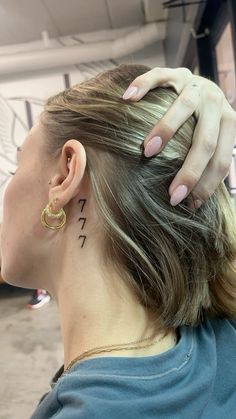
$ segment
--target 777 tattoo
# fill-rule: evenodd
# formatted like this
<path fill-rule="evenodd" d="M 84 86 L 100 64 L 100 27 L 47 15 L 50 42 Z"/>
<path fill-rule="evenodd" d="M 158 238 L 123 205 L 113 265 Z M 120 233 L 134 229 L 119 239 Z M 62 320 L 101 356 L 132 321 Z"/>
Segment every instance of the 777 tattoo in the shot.
<path fill-rule="evenodd" d="M 81 199 L 78 201 L 80 205 L 80 202 L 82 202 L 82 206 L 81 211 L 82 214 L 86 201 L 86 199 Z M 79 239 L 82 238 L 83 240 L 81 247 L 82 248 L 83 248 L 86 238 L 86 236 L 85 235 L 81 235 L 80 234 Z M 84 217 L 80 217 L 78 221 L 82 220 L 83 222 L 82 227 L 81 229 L 83 230 L 86 220 L 86 218 Z"/>
<path fill-rule="evenodd" d="M 83 209 L 86 202 L 86 199 L 80 199 L 79 202 L 79 204 L 82 200 L 83 204 L 82 202 L 82 207 L 81 212 L 83 212 Z"/>

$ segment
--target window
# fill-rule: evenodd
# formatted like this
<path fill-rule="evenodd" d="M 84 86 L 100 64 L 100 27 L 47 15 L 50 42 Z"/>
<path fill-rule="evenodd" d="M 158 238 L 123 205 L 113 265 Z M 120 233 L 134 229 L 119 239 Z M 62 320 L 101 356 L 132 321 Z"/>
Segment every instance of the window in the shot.
<path fill-rule="evenodd" d="M 216 45 L 215 50 L 216 55 L 217 69 L 219 84 L 225 95 L 232 107 L 236 110 L 236 81 L 234 56 L 234 52 L 232 38 L 231 24 L 227 23 L 225 28 L 220 37 Z M 228 189 L 232 198 L 234 197 L 233 202 L 236 210 L 236 202 L 235 198 L 236 192 L 236 138 L 235 141 L 235 147 L 233 152 L 233 156 L 229 174 L 225 182 Z"/>
<path fill-rule="evenodd" d="M 235 74 L 234 53 L 232 39 L 231 25 L 232 24 L 228 23 L 225 28 L 215 48 L 217 64 L 217 69 L 219 82 L 219 86 L 220 86 L 232 107 L 236 110 L 236 91 Z"/>

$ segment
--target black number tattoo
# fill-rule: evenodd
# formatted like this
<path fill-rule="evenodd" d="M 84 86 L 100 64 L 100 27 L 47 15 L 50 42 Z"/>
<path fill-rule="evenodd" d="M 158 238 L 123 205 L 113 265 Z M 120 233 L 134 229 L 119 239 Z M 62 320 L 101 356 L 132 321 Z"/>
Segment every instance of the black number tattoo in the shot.
<path fill-rule="evenodd" d="M 81 218 L 80 216 L 79 221 L 82 220 L 83 220 L 83 224 L 81 229 L 83 230 L 86 220 L 86 218 L 82 217 Z"/>
<path fill-rule="evenodd" d="M 82 200 L 83 202 L 81 212 L 83 212 L 84 204 L 85 206 L 86 199 L 80 199 L 79 202 L 79 204 Z"/>
<path fill-rule="evenodd" d="M 82 238 L 83 238 L 83 242 L 81 248 L 83 248 L 85 242 L 86 236 L 85 235 L 81 235 L 80 234 L 79 239 Z"/>
<path fill-rule="evenodd" d="M 86 202 L 86 199 L 79 199 L 78 203 L 79 201 L 79 205 L 82 200 L 82 204 L 81 213 L 83 212 L 84 206 Z M 83 248 L 86 238 L 86 236 L 85 235 L 81 235 L 80 234 L 79 239 L 82 238 L 83 240 L 81 247 L 82 248 Z M 81 230 L 83 230 L 86 220 L 86 218 L 84 217 L 80 217 L 78 221 L 82 220 L 83 222 Z"/>

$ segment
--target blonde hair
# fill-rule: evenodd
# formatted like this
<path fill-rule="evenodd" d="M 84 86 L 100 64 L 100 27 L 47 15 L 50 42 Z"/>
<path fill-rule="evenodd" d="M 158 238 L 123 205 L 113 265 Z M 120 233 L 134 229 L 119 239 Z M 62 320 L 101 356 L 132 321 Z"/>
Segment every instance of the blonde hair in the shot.
<path fill-rule="evenodd" d="M 139 102 L 123 101 L 122 96 L 125 90 L 134 79 L 151 68 L 141 65 L 121 65 L 111 70 L 106 71 L 89 80 L 65 90 L 47 100 L 41 118 L 47 134 L 45 147 L 48 155 L 55 156 L 69 138 L 79 139 L 86 151 L 87 159 L 86 171 L 89 177 L 92 192 L 104 232 L 104 261 L 113 265 L 122 275 L 125 282 L 134 292 L 139 302 L 153 311 L 159 329 L 166 331 L 185 325 L 197 326 L 206 315 L 213 317 L 234 317 L 236 313 L 236 271 L 233 263 L 236 257 L 235 218 L 228 193 L 223 181 L 204 205 L 195 212 L 188 209 L 187 200 L 172 208 L 168 191 L 169 185 L 182 165 L 190 147 L 196 121 L 193 115 L 179 129 L 160 154 L 152 158 L 145 158 L 140 147 L 145 137 L 157 122 L 165 113 L 177 96 L 173 89 L 161 87 L 152 90 Z"/>

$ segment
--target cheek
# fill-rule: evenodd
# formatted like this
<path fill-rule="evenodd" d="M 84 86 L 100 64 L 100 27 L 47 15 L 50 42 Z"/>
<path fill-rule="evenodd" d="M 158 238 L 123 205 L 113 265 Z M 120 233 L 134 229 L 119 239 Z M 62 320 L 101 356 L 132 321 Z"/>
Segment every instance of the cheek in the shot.
<path fill-rule="evenodd" d="M 35 249 L 41 243 L 40 236 L 45 233 L 41 225 L 40 218 L 41 212 L 44 207 L 45 200 L 42 196 L 42 187 L 34 176 L 29 176 L 22 171 L 13 177 L 6 185 L 3 195 L 3 215 L 0 234 L 0 251 L 2 262 L 2 266 L 6 282 L 18 277 L 28 269 L 29 263 L 33 258 L 35 254 Z M 14 271 L 17 266 L 17 272 Z"/>
<path fill-rule="evenodd" d="M 22 190 L 20 186 L 18 181 L 13 177 L 8 183 L 4 191 L 3 198 L 3 215 L 1 233 L 1 246 L 4 250 L 5 247 L 13 246 L 17 234 L 20 226 L 22 222 L 20 215 L 22 212 L 21 204 L 22 202 Z"/>
<path fill-rule="evenodd" d="M 16 259 L 17 252 L 17 248 L 19 248 L 18 237 L 19 237 L 20 213 L 18 209 L 18 203 L 20 202 L 20 198 L 21 190 L 17 186 L 17 181 L 12 177 L 7 184 L 4 190 L 3 197 L 3 215 L 1 229 L 1 254 L 3 274 L 6 275 L 6 266 L 8 273 L 10 267 L 19 262 Z"/>
<path fill-rule="evenodd" d="M 25 186 L 24 182 L 22 182 L 21 178 L 15 175 L 9 182 L 4 192 L 3 199 L 3 223 L 8 222 L 14 223 L 14 225 L 18 224 L 18 220 L 19 216 L 22 211 L 23 204 L 27 195 L 27 190 L 25 190 Z M 24 209 L 26 209 L 26 205 L 24 205 Z"/>
<path fill-rule="evenodd" d="M 4 231 L 4 226 L 6 226 L 12 218 L 13 214 L 13 210 L 14 206 L 13 206 L 14 186 L 14 180 L 12 177 L 8 182 L 5 188 L 3 195 L 3 228 L 2 228 Z"/>
<path fill-rule="evenodd" d="M 11 242 L 13 238 L 19 239 L 24 236 L 29 236 L 39 219 L 40 205 L 41 200 L 40 195 L 40 186 L 35 179 L 34 176 L 28 176 L 27 173 L 22 172 L 15 175 L 13 177 L 7 185 L 3 197 L 3 213 L 2 228 L 4 237 L 11 236 Z"/>
<path fill-rule="evenodd" d="M 11 241 L 13 237 L 18 241 L 23 241 L 26 236 L 28 240 L 43 236 L 46 228 L 42 227 L 40 218 L 42 211 L 48 202 L 48 191 L 35 168 L 27 168 L 27 171 L 23 169 L 20 173 L 15 174 L 6 187 L 3 197 L 3 229 L 6 235 L 11 234 Z"/>

